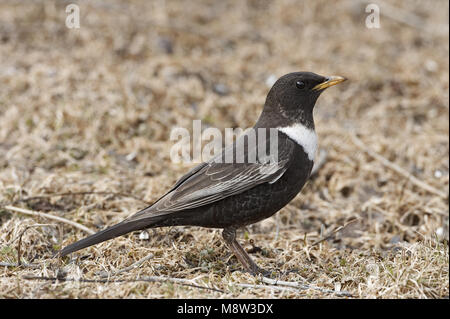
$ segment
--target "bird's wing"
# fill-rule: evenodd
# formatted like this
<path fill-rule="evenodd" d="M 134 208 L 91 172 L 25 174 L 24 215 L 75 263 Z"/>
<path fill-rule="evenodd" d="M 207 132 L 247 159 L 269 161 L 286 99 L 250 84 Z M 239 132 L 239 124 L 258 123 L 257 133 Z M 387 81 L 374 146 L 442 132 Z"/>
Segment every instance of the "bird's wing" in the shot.
<path fill-rule="evenodd" d="M 196 167 L 179 179 L 170 191 L 151 206 L 144 209 L 129 218 L 129 220 L 137 220 L 144 218 L 160 216 L 183 210 L 190 209 L 198 207 L 222 200 L 227 197 L 241 193 L 262 183 L 273 183 L 281 177 L 289 167 L 291 157 L 293 157 L 294 143 L 288 139 L 279 140 L 284 145 L 278 145 L 278 153 L 276 157 L 268 151 L 261 155 L 257 154 L 258 150 L 256 146 L 247 147 L 243 163 L 237 163 L 235 158 L 233 163 L 223 163 L 226 153 L 232 151 L 236 154 L 237 145 L 243 142 L 242 136 L 232 145 L 224 150 L 221 155 Z M 257 161 L 248 162 L 252 155 Z M 269 137 L 266 142 L 269 151 Z M 216 160 L 221 157 L 222 163 Z"/>

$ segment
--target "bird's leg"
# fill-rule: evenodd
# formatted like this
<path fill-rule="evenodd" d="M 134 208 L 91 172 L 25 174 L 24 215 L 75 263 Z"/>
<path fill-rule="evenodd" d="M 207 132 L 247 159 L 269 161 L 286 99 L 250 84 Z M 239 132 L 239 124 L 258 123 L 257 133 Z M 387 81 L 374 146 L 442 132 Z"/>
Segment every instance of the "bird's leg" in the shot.
<path fill-rule="evenodd" d="M 241 262 L 245 269 L 247 271 L 254 275 L 258 274 L 263 272 L 256 264 L 242 247 L 236 240 L 236 229 L 231 227 L 223 229 L 222 235 L 227 245 L 232 251 L 239 261 Z"/>

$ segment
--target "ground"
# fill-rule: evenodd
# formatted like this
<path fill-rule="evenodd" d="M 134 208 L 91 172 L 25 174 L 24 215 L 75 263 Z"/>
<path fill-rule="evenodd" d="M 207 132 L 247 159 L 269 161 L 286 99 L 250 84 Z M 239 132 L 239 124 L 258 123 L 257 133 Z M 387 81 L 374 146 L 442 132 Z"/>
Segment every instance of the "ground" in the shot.
<path fill-rule="evenodd" d="M 374 1 L 380 10 L 380 28 L 368 28 L 365 1 L 146 1 L 74 1 L 80 7 L 80 28 L 66 28 L 66 1 L 1 1 L 0 7 L 0 266 L 0 298 L 377 298 L 449 298 L 448 214 L 449 168 L 449 37 L 447 1 Z M 204 128 L 251 127 L 261 111 L 271 81 L 285 73 L 307 69 L 323 75 L 343 75 L 350 80 L 326 91 L 319 99 L 314 113 L 323 164 L 297 197 L 276 215 L 241 231 L 238 238 L 259 265 L 272 273 L 270 278 L 288 282 L 281 286 L 246 274 L 222 242 L 219 230 L 190 227 L 165 228 L 129 234 L 60 259 L 51 257 L 58 249 L 88 235 L 67 220 L 97 231 L 122 220 L 162 196 L 192 164 L 181 164 L 170 161 L 170 131 L 175 127 L 192 128 L 192 120 L 201 119 Z M 19 209 L 65 218 L 61 222 L 52 218 L 20 213 Z M 148 256 L 134 268 L 130 266 Z"/>

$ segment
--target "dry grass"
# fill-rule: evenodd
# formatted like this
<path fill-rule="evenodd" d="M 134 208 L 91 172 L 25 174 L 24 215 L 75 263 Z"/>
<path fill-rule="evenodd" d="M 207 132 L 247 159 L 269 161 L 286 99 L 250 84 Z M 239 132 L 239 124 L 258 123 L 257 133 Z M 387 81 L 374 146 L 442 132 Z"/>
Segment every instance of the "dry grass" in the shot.
<path fill-rule="evenodd" d="M 0 196 L 0 263 L 16 264 L 20 239 L 22 267 L 0 267 L 0 298 L 102 297 L 107 298 L 204 298 L 219 297 L 334 298 L 338 295 L 323 290 L 347 291 L 355 298 L 449 298 L 448 252 L 449 122 L 448 1 L 392 1 L 381 6 L 381 29 L 368 29 L 363 25 L 366 16 L 362 2 L 343 0 L 334 2 L 320 1 L 154 1 L 80 1 L 81 29 L 71 30 L 64 27 L 66 2 L 6 0 L 0 4 Z M 223 244 L 218 230 L 184 227 L 150 231 L 148 240 L 135 233 L 80 251 L 76 260 L 52 260 L 55 250 L 87 235 L 82 230 L 47 218 L 23 215 L 3 208 L 12 205 L 65 218 L 95 230 L 114 224 L 162 195 L 188 167 L 170 162 L 170 131 L 174 126 L 191 127 L 192 119 L 202 119 L 204 124 L 219 127 L 250 127 L 258 116 L 267 93 L 266 78 L 298 70 L 309 70 L 322 74 L 341 74 L 351 80 L 326 92 L 320 99 L 314 114 L 321 148 L 327 152 L 326 163 L 292 203 L 275 216 L 250 227 L 239 237 L 248 249 L 254 241 L 253 257 L 264 268 L 274 270 L 274 277 L 322 289 L 272 288 L 245 273 Z M 106 279 L 109 273 L 111 280 L 166 276 L 185 281 L 100 283 L 96 282 L 30 280 L 25 276 L 42 276 L 72 279 Z M 424 188 L 372 156 L 373 152 L 440 192 L 445 198 Z M 357 217 L 355 221 L 316 246 L 312 244 Z M 116 273 L 150 254 L 154 254 L 136 268 Z M 397 21 L 404 14 L 415 16 L 412 25 Z M 88 192 L 80 195 L 43 196 L 51 193 Z M 182 284 L 213 287 L 221 292 Z M 355 143 L 354 135 L 364 144 Z M 391 5 L 398 9 L 393 15 Z"/>

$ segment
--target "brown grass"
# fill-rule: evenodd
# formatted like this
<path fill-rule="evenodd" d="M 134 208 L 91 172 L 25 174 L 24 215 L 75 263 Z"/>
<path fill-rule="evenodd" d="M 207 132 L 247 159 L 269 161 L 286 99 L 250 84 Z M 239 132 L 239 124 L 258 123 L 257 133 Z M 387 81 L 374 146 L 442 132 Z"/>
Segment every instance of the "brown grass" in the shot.
<path fill-rule="evenodd" d="M 345 291 L 357 298 L 449 298 L 448 252 L 449 122 L 448 1 L 391 1 L 381 6 L 381 29 L 366 29 L 364 5 L 356 1 L 209 1 L 80 1 L 81 29 L 73 30 L 65 28 L 65 2 L 6 0 L 0 4 L 0 196 L 0 264 L 17 264 L 19 235 L 23 267 L 0 267 L 0 298 L 123 298 L 268 298 L 333 298 L 339 296 L 324 290 Z M 320 74 L 343 74 L 351 80 L 322 95 L 314 112 L 321 149 L 327 153 L 326 162 L 297 198 L 275 216 L 252 226 L 239 235 L 248 250 L 254 242 L 253 257 L 261 267 L 274 271 L 273 278 L 308 285 L 311 289 L 277 288 L 239 271 L 241 267 L 221 241 L 220 231 L 191 227 L 150 230 L 148 239 L 136 232 L 78 252 L 73 261 L 52 259 L 55 250 L 87 235 L 82 230 L 47 218 L 23 215 L 3 208 L 12 205 L 65 218 L 95 230 L 112 225 L 146 205 L 162 195 L 189 166 L 171 163 L 169 132 L 174 126 L 189 127 L 195 118 L 218 128 L 251 126 L 259 114 L 268 90 L 266 78 L 298 70 L 310 70 Z M 184 281 L 86 283 L 75 279 L 106 279 L 110 280 L 145 278 L 152 276 L 178 278 Z M 373 152 L 445 196 L 431 192 L 373 156 Z M 28 276 L 58 277 L 75 281 L 45 281 L 24 279 Z M 136 268 L 114 274 L 150 254 L 154 255 Z M 402 15 L 414 15 L 413 25 L 400 22 Z M 218 288 L 219 292 L 186 285 L 182 283 Z M 47 194 L 87 192 L 87 194 L 51 196 Z M 318 245 L 312 244 L 329 234 L 333 235 Z M 226 87 L 226 92 L 217 93 L 218 83 Z M 332 232 L 356 218 L 354 222 L 338 232 Z M 362 141 L 362 146 L 355 143 L 354 135 Z"/>

